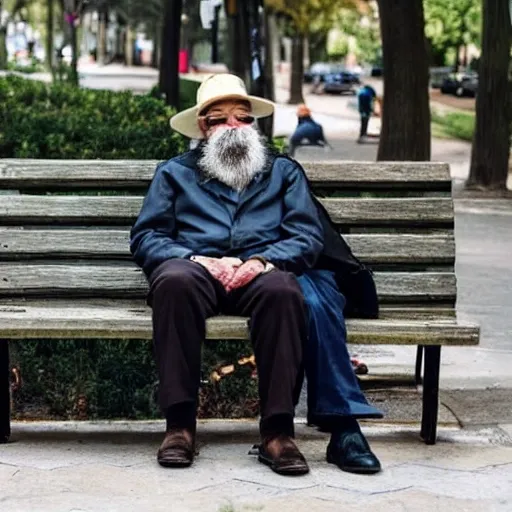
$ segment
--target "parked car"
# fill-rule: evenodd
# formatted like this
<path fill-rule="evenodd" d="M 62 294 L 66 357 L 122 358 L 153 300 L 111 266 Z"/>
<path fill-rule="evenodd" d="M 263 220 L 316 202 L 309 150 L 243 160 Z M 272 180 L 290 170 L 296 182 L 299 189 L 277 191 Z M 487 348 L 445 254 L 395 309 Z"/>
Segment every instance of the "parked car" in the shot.
<path fill-rule="evenodd" d="M 343 70 L 343 66 L 339 64 L 327 63 L 323 62 L 319 62 L 313 64 L 304 74 L 303 78 L 305 83 L 323 83 L 326 75 L 342 71 Z"/>
<path fill-rule="evenodd" d="M 358 75 L 344 70 L 343 71 L 326 75 L 325 77 L 323 89 L 325 93 L 340 93 L 348 92 L 352 94 L 356 94 L 356 86 L 361 83 Z"/>
<path fill-rule="evenodd" d="M 475 73 L 467 73 L 463 74 L 453 74 L 444 79 L 441 86 L 441 92 L 444 94 L 453 94 L 458 97 L 469 96 L 473 97 L 476 96 L 478 88 L 478 75 Z"/>

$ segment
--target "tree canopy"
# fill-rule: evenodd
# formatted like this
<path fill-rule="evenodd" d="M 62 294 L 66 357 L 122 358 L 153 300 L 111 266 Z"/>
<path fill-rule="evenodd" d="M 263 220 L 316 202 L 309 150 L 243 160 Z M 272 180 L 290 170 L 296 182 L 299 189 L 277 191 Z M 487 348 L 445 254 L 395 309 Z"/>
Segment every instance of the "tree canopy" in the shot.
<path fill-rule="evenodd" d="M 456 52 L 460 47 L 471 43 L 480 46 L 481 17 L 481 0 L 424 0 L 425 20 L 425 33 L 431 45 L 434 52 L 441 56 L 442 59 L 446 59 L 447 52 L 451 49 Z"/>

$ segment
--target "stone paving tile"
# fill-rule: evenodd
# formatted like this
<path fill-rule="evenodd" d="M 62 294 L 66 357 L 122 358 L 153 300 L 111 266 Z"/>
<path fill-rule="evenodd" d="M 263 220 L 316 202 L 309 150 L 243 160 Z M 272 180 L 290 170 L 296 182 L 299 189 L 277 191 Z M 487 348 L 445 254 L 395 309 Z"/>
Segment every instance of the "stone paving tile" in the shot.
<path fill-rule="evenodd" d="M 505 512 L 505 508 L 499 509 L 499 503 L 490 503 L 486 500 L 456 499 L 437 495 L 433 493 L 412 489 L 401 492 L 374 496 L 364 500 L 365 508 L 373 511 L 398 512 L 462 512 Z"/>
<path fill-rule="evenodd" d="M 383 462 L 384 470 L 380 475 L 366 476 L 344 473 L 324 460 L 328 436 L 301 425 L 297 426 L 299 445 L 310 462 L 311 474 L 301 478 L 286 478 L 275 474 L 246 452 L 257 437 L 257 424 L 226 424 L 203 425 L 200 454 L 192 468 L 185 470 L 164 470 L 157 465 L 154 457 L 162 434 L 156 430 L 140 433 L 129 431 L 84 433 L 76 430 L 69 436 L 65 428 L 59 440 L 58 429 L 50 436 L 27 432 L 17 436 L 18 442 L 0 447 L 0 480 L 2 484 L 0 511 L 55 512 L 75 510 L 94 511 L 190 511 L 239 512 L 251 510 L 269 510 L 297 512 L 304 510 L 342 510 L 344 506 L 360 507 L 361 503 L 375 511 L 453 510 L 510 512 L 512 508 L 512 447 L 502 442 L 507 436 L 502 429 L 468 430 L 441 429 L 441 441 L 435 446 L 424 446 L 414 429 L 364 428 L 371 445 Z"/>

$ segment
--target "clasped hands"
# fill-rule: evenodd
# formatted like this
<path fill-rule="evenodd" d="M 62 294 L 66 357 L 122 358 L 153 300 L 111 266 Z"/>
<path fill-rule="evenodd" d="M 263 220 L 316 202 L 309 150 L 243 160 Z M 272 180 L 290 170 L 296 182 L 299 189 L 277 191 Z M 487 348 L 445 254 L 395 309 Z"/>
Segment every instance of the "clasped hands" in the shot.
<path fill-rule="evenodd" d="M 220 282 L 224 288 L 228 293 L 247 284 L 259 275 L 272 269 L 273 265 L 269 263 L 266 265 L 258 259 L 249 259 L 244 262 L 238 258 L 229 257 L 217 258 L 202 256 L 192 256 L 190 260 L 200 264 L 211 274 L 213 278 Z"/>

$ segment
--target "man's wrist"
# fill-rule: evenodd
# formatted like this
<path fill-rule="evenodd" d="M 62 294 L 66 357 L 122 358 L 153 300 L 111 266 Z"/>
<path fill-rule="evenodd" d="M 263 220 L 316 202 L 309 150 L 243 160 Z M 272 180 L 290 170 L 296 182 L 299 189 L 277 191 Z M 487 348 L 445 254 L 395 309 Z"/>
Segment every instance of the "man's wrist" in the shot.
<path fill-rule="evenodd" d="M 253 255 L 249 257 L 244 261 L 252 260 L 256 260 L 259 261 L 265 266 L 269 263 L 267 259 L 264 257 L 260 255 Z"/>

